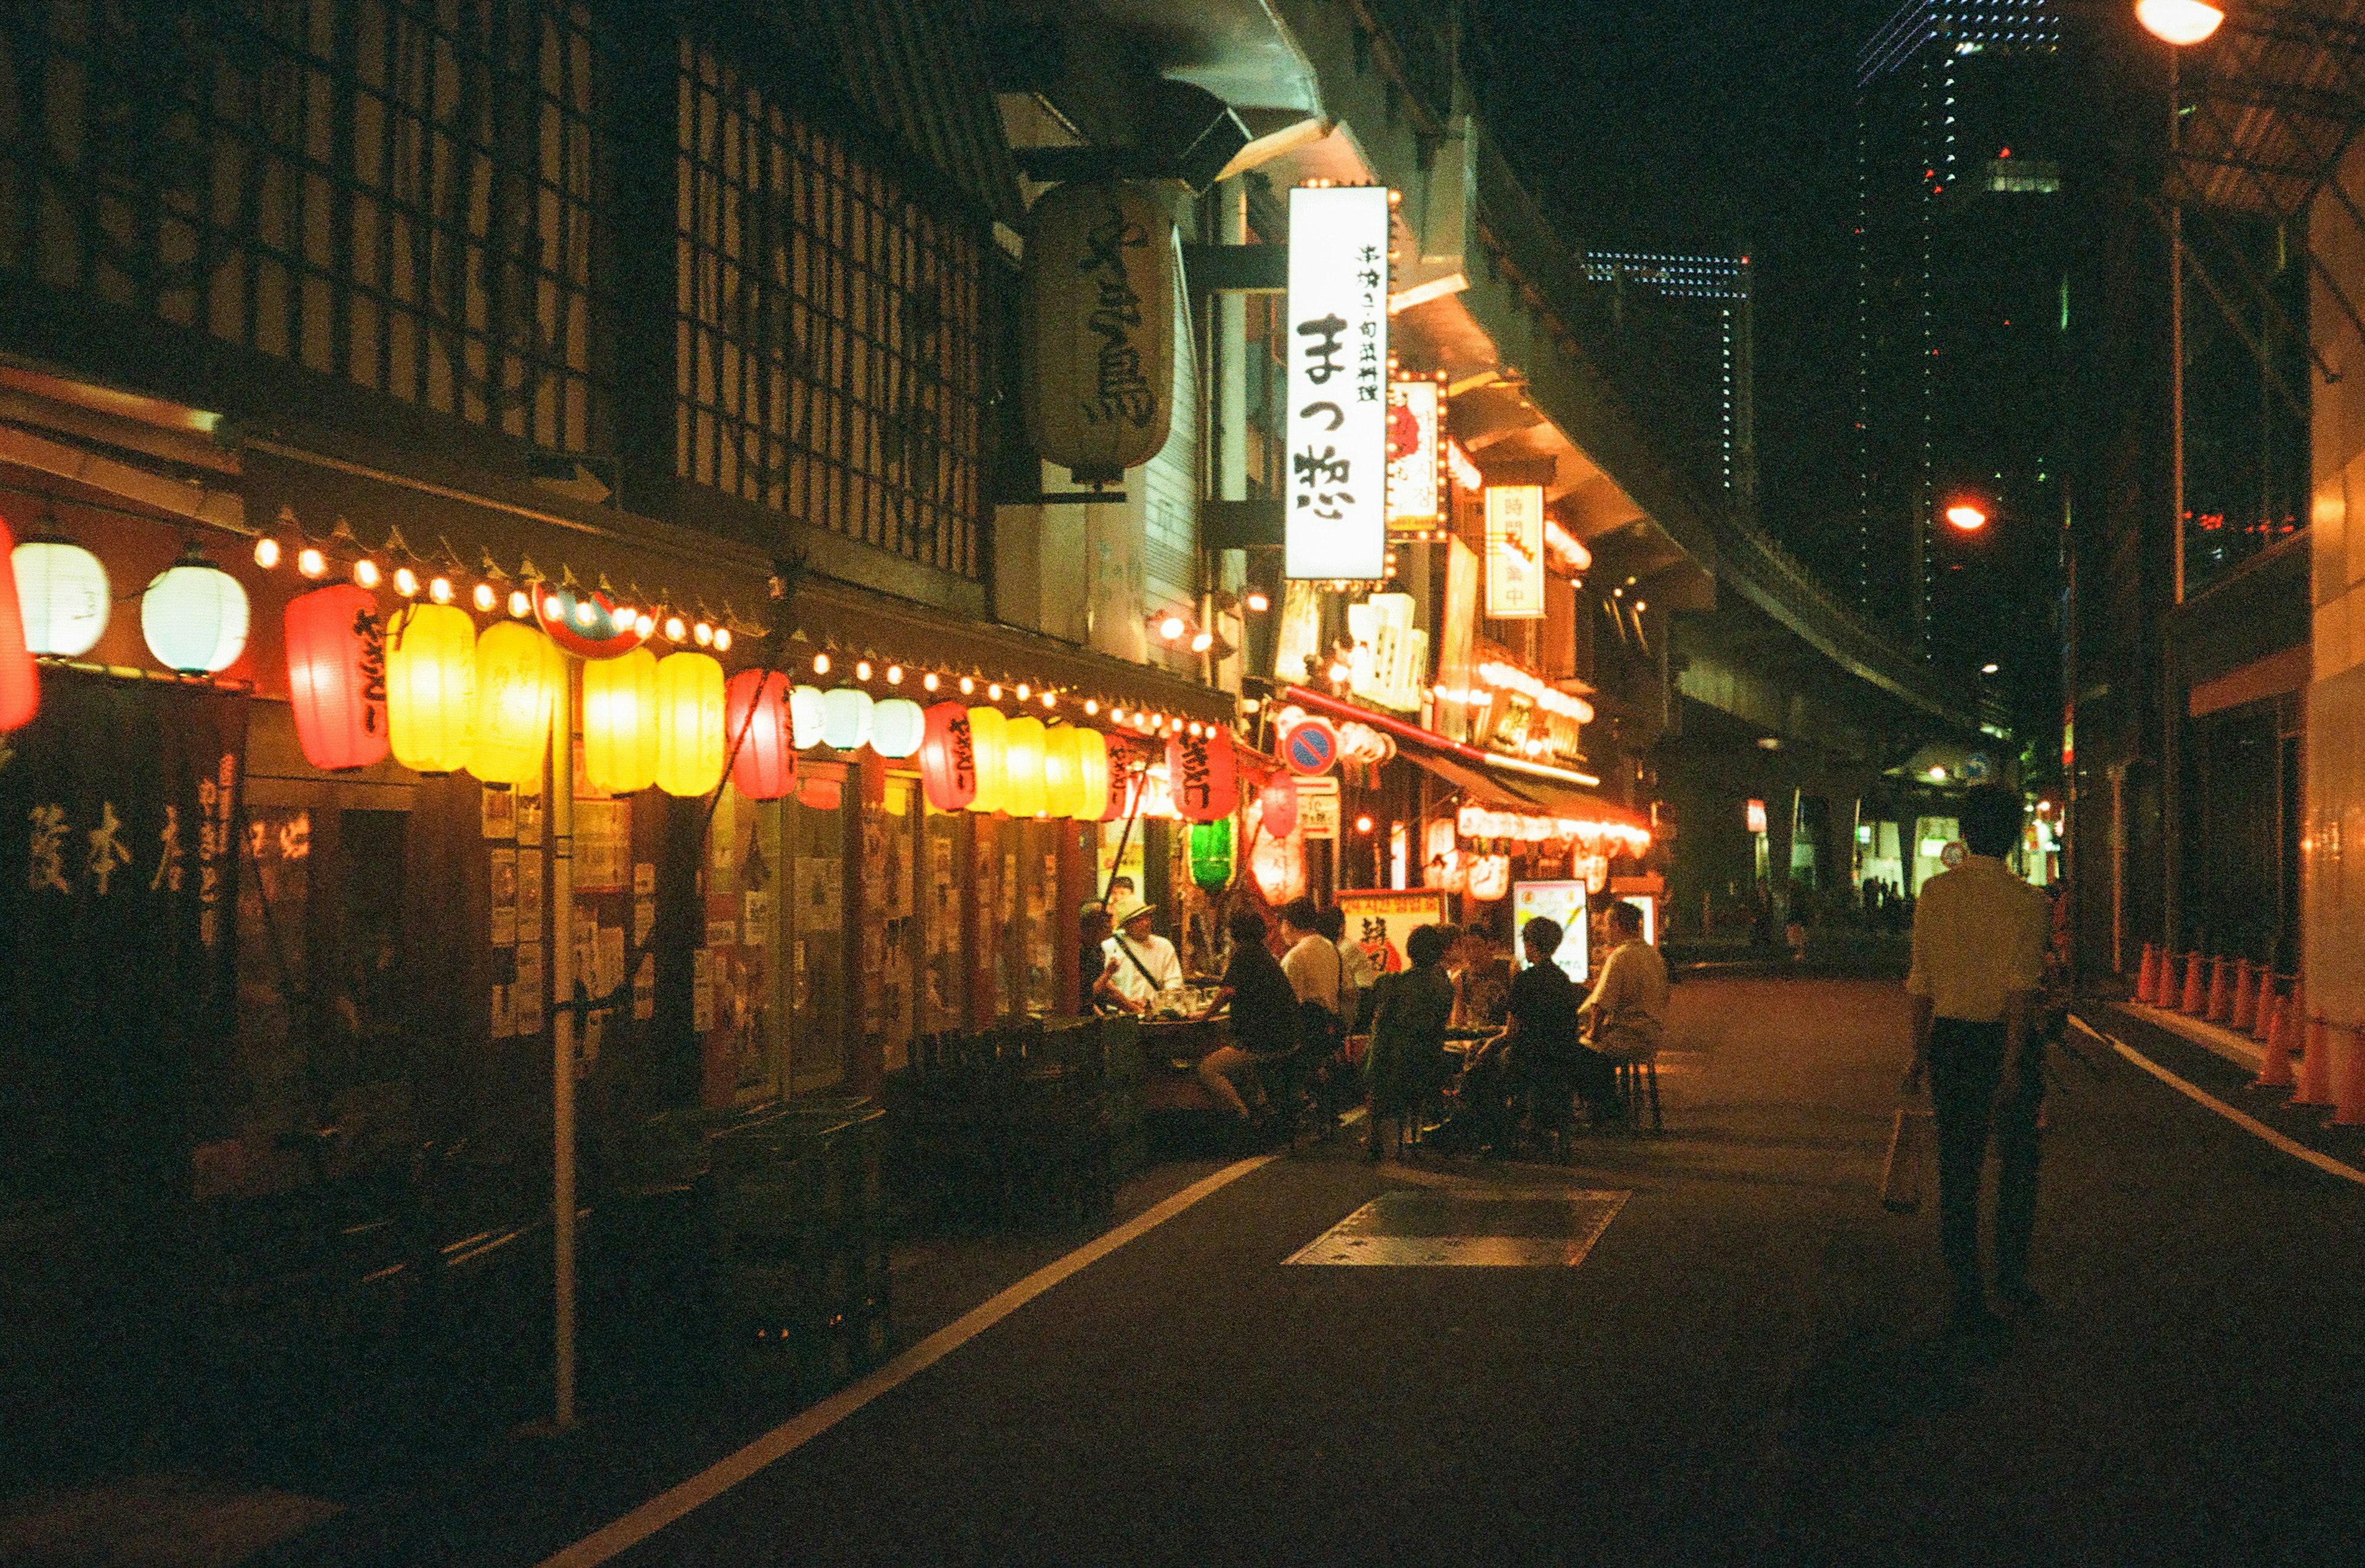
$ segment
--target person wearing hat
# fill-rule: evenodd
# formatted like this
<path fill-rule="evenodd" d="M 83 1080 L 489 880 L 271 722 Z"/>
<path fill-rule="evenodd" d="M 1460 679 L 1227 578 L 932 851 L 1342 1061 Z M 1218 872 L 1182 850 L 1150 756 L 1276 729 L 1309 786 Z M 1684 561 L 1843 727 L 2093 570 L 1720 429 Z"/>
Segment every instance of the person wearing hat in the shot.
<path fill-rule="evenodd" d="M 1135 1014 L 1147 1013 L 1161 993 L 1179 992 L 1183 981 L 1179 956 L 1172 943 L 1153 932 L 1150 908 L 1138 898 L 1120 897 L 1110 915 L 1116 933 L 1104 945 L 1107 962 L 1093 992 L 1097 999 Z"/>

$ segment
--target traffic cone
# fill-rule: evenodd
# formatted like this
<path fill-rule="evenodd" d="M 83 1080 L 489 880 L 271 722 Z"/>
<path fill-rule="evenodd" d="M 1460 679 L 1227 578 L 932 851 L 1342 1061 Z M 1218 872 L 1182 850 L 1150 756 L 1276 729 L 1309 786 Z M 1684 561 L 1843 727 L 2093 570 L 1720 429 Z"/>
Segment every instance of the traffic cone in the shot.
<path fill-rule="evenodd" d="M 2260 1012 L 2271 1015 L 2265 1040 L 2260 1070 L 2253 1088 L 2289 1090 L 2294 1086 L 2292 1060 L 2290 1022 L 2287 1004 L 2274 992 L 2270 975 L 2262 988 Z"/>
<path fill-rule="evenodd" d="M 2256 1019 L 2258 990 L 2256 979 L 2250 961 L 2245 957 L 2238 960 L 2235 978 L 2229 1025 L 2236 1032 L 2247 1035 L 2252 1031 Z"/>
<path fill-rule="evenodd" d="M 2277 979 L 2270 967 L 2262 965 L 2258 972 L 2257 1005 L 2251 1032 L 2253 1039 L 2264 1045 L 2275 1022 L 2275 1014 L 2278 1005 Z"/>
<path fill-rule="evenodd" d="M 2230 1017 L 2231 1001 L 2231 977 L 2227 959 L 2221 954 L 2212 958 L 2205 1012 L 2205 1021 L 2219 1024 L 2226 1023 Z"/>
<path fill-rule="evenodd" d="M 2333 1104 L 2329 1057 L 2329 1027 L 2321 1017 L 2306 1017 L 2304 1025 L 2304 1049 L 2297 1069 L 2291 1103 L 2301 1106 L 2327 1107 Z"/>
<path fill-rule="evenodd" d="M 2204 959 L 2196 950 L 2188 955 L 2180 1011 L 2188 1015 L 2198 1016 L 2202 1013 L 2205 1004 Z"/>
<path fill-rule="evenodd" d="M 2365 1027 L 2351 1025 L 2332 1031 L 2338 1042 L 2336 1052 L 2338 1059 L 2333 1069 L 2335 1110 L 2325 1125 L 2342 1127 L 2365 1126 Z"/>
<path fill-rule="evenodd" d="M 2159 957 L 2156 945 L 2146 942 L 2144 946 L 2134 995 L 2135 1001 L 2145 1004 L 2155 1004 L 2158 988 Z"/>

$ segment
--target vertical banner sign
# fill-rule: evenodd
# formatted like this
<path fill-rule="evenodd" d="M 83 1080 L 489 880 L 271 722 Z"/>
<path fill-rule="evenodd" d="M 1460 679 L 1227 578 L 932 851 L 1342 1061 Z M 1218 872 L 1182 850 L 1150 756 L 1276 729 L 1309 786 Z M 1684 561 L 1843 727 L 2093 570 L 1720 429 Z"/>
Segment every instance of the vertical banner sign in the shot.
<path fill-rule="evenodd" d="M 1539 619 L 1544 617 L 1544 523 L 1542 489 L 1536 486 L 1489 486 L 1485 491 L 1485 527 L 1486 547 L 1485 600 L 1487 617 L 1505 620 Z"/>
<path fill-rule="evenodd" d="M 1291 191 L 1287 313 L 1287 491 L 1283 576 L 1294 580 L 1374 580 L 1384 576 L 1389 407 L 1387 398 L 1388 191 L 1381 187 L 1321 187 Z"/>
<path fill-rule="evenodd" d="M 1389 525 L 1412 530 L 1426 529 L 1439 522 L 1441 515 L 1440 432 L 1441 389 L 1432 379 L 1395 382 L 1391 392 L 1388 484 L 1386 515 Z"/>

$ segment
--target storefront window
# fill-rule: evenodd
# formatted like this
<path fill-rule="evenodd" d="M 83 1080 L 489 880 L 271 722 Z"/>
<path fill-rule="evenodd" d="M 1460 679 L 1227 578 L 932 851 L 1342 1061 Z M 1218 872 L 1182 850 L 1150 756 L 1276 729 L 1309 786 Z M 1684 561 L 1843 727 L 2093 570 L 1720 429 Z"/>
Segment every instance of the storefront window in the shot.
<path fill-rule="evenodd" d="M 906 1065 L 916 1026 L 918 967 L 924 941 L 915 882 L 920 813 L 918 781 L 906 776 L 886 778 L 880 803 L 864 808 L 862 958 L 861 969 L 867 1029 L 879 1035 L 884 1071 L 895 1071 Z"/>
<path fill-rule="evenodd" d="M 1020 918 L 1011 956 L 1013 986 L 1019 1012 L 1050 1014 L 1058 1005 L 1057 911 L 1059 886 L 1059 824 L 1048 821 L 1029 821 L 1010 824 L 1016 828 Z"/>
<path fill-rule="evenodd" d="M 786 805 L 788 843 L 792 852 L 787 890 L 791 1033 L 789 1055 L 789 1090 L 798 1092 L 830 1087 L 845 1078 L 849 1013 L 846 943 L 847 795 L 856 789 L 846 769 L 807 764 L 800 798 Z"/>
<path fill-rule="evenodd" d="M 936 1034 L 962 1028 L 968 991 L 968 946 L 964 932 L 962 894 L 969 825 L 965 812 L 943 812 L 926 806 L 924 818 L 925 877 L 921 883 L 925 967 L 924 976 L 925 996 L 921 1011 L 925 1033 Z"/>
<path fill-rule="evenodd" d="M 785 862 L 781 852 L 782 806 L 747 801 L 727 780 L 715 808 L 709 844 L 703 941 L 694 960 L 692 1002 L 694 1026 L 702 1034 L 720 1030 L 736 1099 L 744 1103 L 772 1098 L 783 1091 L 789 1005 L 780 992 L 781 982 L 775 902 Z"/>

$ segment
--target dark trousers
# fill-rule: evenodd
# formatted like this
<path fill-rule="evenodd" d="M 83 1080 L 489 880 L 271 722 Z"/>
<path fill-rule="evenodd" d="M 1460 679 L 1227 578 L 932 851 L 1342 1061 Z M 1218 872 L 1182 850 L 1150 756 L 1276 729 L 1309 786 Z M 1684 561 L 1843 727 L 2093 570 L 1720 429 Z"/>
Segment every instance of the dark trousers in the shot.
<path fill-rule="evenodd" d="M 2000 1167 L 1993 1240 L 1998 1279 L 2008 1284 L 2024 1283 L 2035 1201 L 2038 1161 L 2038 1121 L 2044 1088 L 2037 1045 L 2030 1044 L 2012 1097 L 1997 1103 L 2007 1047 L 2006 1025 L 1939 1018 L 1933 1021 L 1930 1052 L 1930 1079 L 1936 1128 L 1941 1249 L 1959 1297 L 1980 1294 L 1979 1204 L 1981 1180 L 1991 1130 L 1998 1147 Z"/>
<path fill-rule="evenodd" d="M 1584 1100 L 1598 1120 L 1613 1120 L 1623 1112 L 1616 1092 L 1616 1066 L 1608 1058 L 1578 1044 L 1552 1053 L 1513 1043 L 1486 1050 L 1472 1061 L 1462 1079 L 1460 1115 L 1475 1141 L 1495 1146 L 1507 1141 L 1523 1105 L 1534 1114 L 1540 1126 L 1564 1125 L 1572 1095 Z"/>

